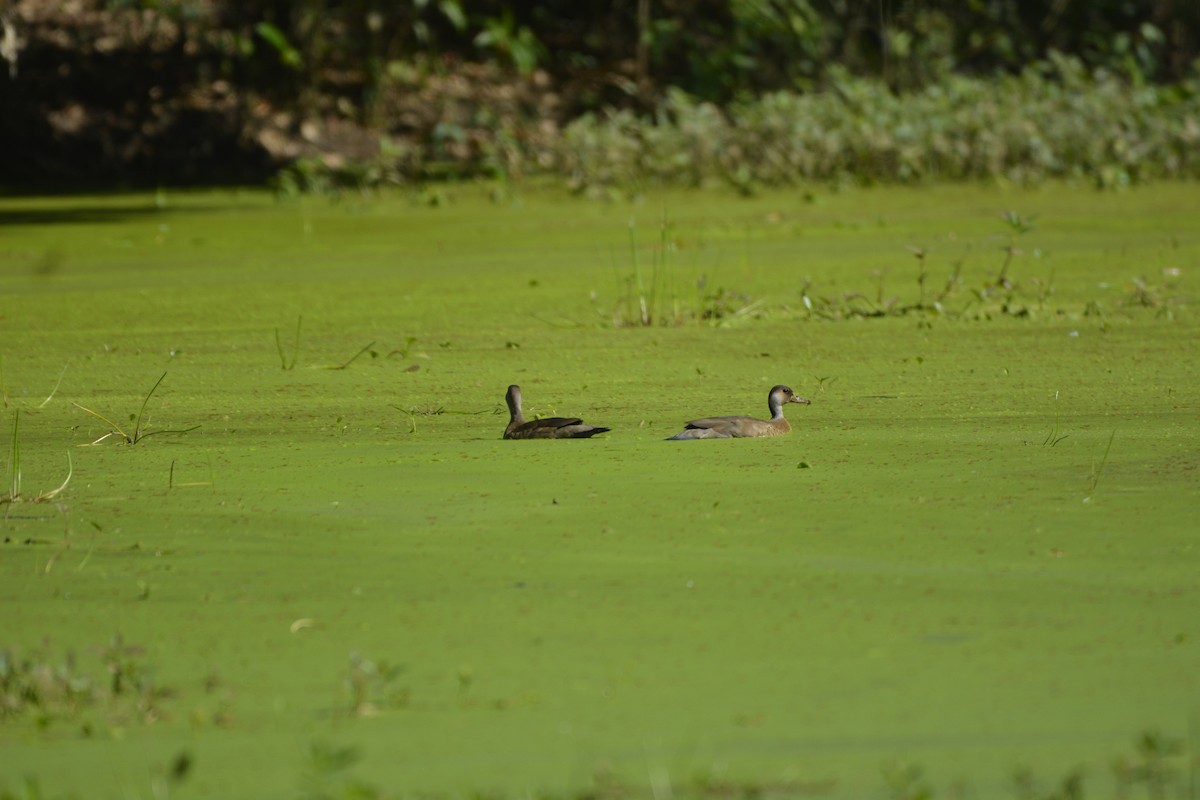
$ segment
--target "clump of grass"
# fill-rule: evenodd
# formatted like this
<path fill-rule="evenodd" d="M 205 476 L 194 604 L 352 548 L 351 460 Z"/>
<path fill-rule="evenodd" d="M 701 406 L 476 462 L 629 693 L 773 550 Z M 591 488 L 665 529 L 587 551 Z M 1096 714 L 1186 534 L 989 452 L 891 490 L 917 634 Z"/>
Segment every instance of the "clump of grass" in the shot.
<path fill-rule="evenodd" d="M 1157 731 L 1147 730 L 1138 738 L 1132 756 L 1124 756 L 1113 760 L 1111 767 L 1117 783 L 1119 797 L 1133 797 L 1138 787 L 1144 788 L 1146 798 L 1162 798 L 1177 796 L 1176 791 L 1181 788 L 1183 770 L 1180 763 L 1185 754 L 1185 746 L 1182 740 L 1166 736 Z M 1194 798 L 1197 785 L 1190 786 L 1189 796 Z"/>
<path fill-rule="evenodd" d="M 1178 283 L 1183 271 L 1177 267 L 1169 267 L 1162 270 L 1158 281 L 1152 281 L 1143 276 L 1134 277 L 1130 280 L 1130 284 L 1122 300 L 1122 304 L 1128 308 L 1152 309 L 1159 318 L 1174 319 L 1174 309 L 1184 303 L 1184 298 L 1178 294 Z"/>
<path fill-rule="evenodd" d="M 61 485 L 54 489 L 39 493 L 31 497 L 25 497 L 22 493 L 21 454 L 19 433 L 20 419 L 20 408 L 14 410 L 10 449 L 9 470 L 10 476 L 8 493 L 0 496 L 0 505 L 21 502 L 27 502 L 38 503 L 51 501 L 61 494 L 67 487 L 73 474 L 73 467 L 68 450 L 68 472 L 67 476 Z"/>
<path fill-rule="evenodd" d="M 136 415 L 130 415 L 130 422 L 134 423 L 132 432 L 128 432 L 110 419 L 99 413 L 78 403 L 72 403 L 79 409 L 103 421 L 110 427 L 110 431 L 89 444 L 95 445 L 111 437 L 117 437 L 126 444 L 135 445 L 149 436 L 160 434 L 184 434 L 197 429 L 202 426 L 197 425 L 184 429 L 166 429 L 154 431 L 146 431 L 143 424 L 147 422 L 145 411 L 150 399 L 168 374 L 164 372 L 146 395 L 139 410 Z"/>
<path fill-rule="evenodd" d="M 1055 788 L 1047 790 L 1040 786 L 1032 770 L 1026 767 L 1018 767 L 1012 775 L 1012 784 L 1013 792 L 1017 800 L 1081 800 L 1084 796 L 1084 783 L 1085 771 L 1080 767 L 1074 768 L 1066 774 Z"/>
<path fill-rule="evenodd" d="M 637 237 L 636 223 L 631 219 L 629 226 L 630 236 L 630 247 L 633 269 L 633 284 L 635 291 L 637 310 L 636 318 L 639 324 L 646 326 L 652 324 L 653 319 L 650 308 L 654 306 L 655 296 L 652 294 L 648 304 L 643 282 Z M 654 286 L 657 289 L 657 270 L 656 268 Z M 656 258 L 656 267 L 658 262 Z"/>
<path fill-rule="evenodd" d="M 1068 436 L 1068 434 L 1059 435 L 1060 415 L 1059 398 L 1060 392 L 1056 391 L 1054 397 L 1054 408 L 1055 412 L 1053 425 L 1043 442 L 1043 446 L 1048 446 L 1053 447 Z"/>
<path fill-rule="evenodd" d="M 403 347 L 393 349 L 387 353 L 387 359 L 398 357 L 403 360 L 407 360 L 417 340 L 416 336 L 407 336 Z M 412 363 L 403 370 L 406 372 L 411 373 L 420 371 L 421 367 L 418 363 Z M 450 342 L 443 342 L 438 345 L 444 349 L 450 346 Z M 417 358 L 428 358 L 428 355 L 424 353 L 418 353 Z"/>
<path fill-rule="evenodd" d="M 6 409 L 10 404 L 10 400 L 4 375 L 4 360 L 2 355 L 0 355 L 0 404 Z M 60 373 L 55 385 L 47 397 L 35 407 L 41 409 L 48 405 L 60 387 L 70 363 L 66 363 Z"/>
<path fill-rule="evenodd" d="M 67 722 L 78 723 L 86 736 L 94 733 L 94 725 L 100 723 L 118 726 L 134 722 L 152 724 L 164 717 L 163 701 L 171 696 L 172 692 L 156 685 L 144 660 L 144 648 L 126 643 L 118 636 L 99 649 L 99 670 L 87 671 L 73 652 L 67 652 L 60 660 L 52 659 L 42 648 L 23 655 L 14 647 L 0 648 L 0 723 L 32 718 L 38 728 L 45 729 L 56 723 Z"/>
<path fill-rule="evenodd" d="M 1184 778 L 1187 748 L 1182 740 L 1164 735 L 1157 731 L 1149 730 L 1142 733 L 1135 741 L 1133 754 L 1117 756 L 1110 763 L 1110 769 L 1116 784 L 1115 798 L 1143 797 L 1157 800 L 1179 797 L 1195 797 L 1196 785 L 1186 786 Z M 1013 772 L 1012 786 L 1016 800 L 1081 800 L 1086 796 L 1084 780 L 1086 772 L 1083 767 L 1077 766 L 1066 773 L 1053 788 L 1043 788 L 1029 768 L 1021 767 Z"/>
<path fill-rule="evenodd" d="M 408 417 L 410 426 L 409 433 L 417 433 L 416 417 L 430 417 L 448 414 L 467 415 L 479 415 L 484 414 L 497 415 L 508 412 L 502 405 L 478 411 L 468 411 L 447 409 L 442 405 L 411 406 L 406 408 L 393 404 L 391 406 Z"/>
<path fill-rule="evenodd" d="M 294 370 L 297 362 L 301 335 L 302 315 L 298 315 L 290 362 L 285 354 L 281 340 L 279 327 L 275 327 L 275 342 L 280 360 L 282 369 L 286 371 Z"/>
<path fill-rule="evenodd" d="M 1006 229 L 1006 242 L 1002 249 L 1004 256 L 996 276 L 987 278 L 963 291 L 965 284 L 963 271 L 970 249 L 951 263 L 951 270 L 942 289 L 936 293 L 929 288 L 929 248 L 909 246 L 908 250 L 917 261 L 916 296 L 909 301 L 888 293 L 886 284 L 889 273 L 886 269 L 872 270 L 870 274 L 876 283 L 872 292 L 847 292 L 835 298 L 815 293 L 812 281 L 806 281 L 800 288 L 801 302 L 806 318 L 830 321 L 895 317 L 917 317 L 924 325 L 933 319 L 967 319 L 986 320 L 998 316 L 1029 318 L 1032 313 L 1028 304 L 1036 301 L 1038 309 L 1043 307 L 1054 290 L 1053 279 L 1032 278 L 1033 294 L 1022 288 L 1010 275 L 1013 259 L 1024 252 L 1017 245 L 1019 237 L 1033 230 L 1032 218 L 1010 211 L 1000 215 Z"/>
<path fill-rule="evenodd" d="M 1088 487 L 1088 497 L 1084 500 L 1089 503 L 1094 495 L 1105 466 L 1115 437 L 1115 430 L 1113 430 L 1102 455 L 1098 460 L 1093 456 L 1089 478 Z"/>
<path fill-rule="evenodd" d="M 176 464 L 176 460 L 172 459 L 169 467 L 168 478 L 168 492 L 172 491 L 177 487 L 181 488 L 190 487 L 215 487 L 215 477 L 211 457 L 208 458 L 209 481 L 182 481 L 178 482 L 175 480 Z"/>
<path fill-rule="evenodd" d="M 1036 216 L 1024 217 L 1013 210 L 1009 210 L 1000 216 L 1008 229 L 1007 243 L 1001 248 L 1005 255 L 1005 259 L 996 280 L 996 285 L 1005 288 L 1011 288 L 1011 284 L 1008 278 L 1008 271 L 1014 257 L 1023 253 L 1017 246 L 1018 237 L 1022 236 L 1034 229 L 1032 223 Z"/>
<path fill-rule="evenodd" d="M 406 670 L 405 665 L 370 660 L 357 651 L 350 654 L 348 667 L 342 684 L 349 698 L 345 709 L 351 716 L 362 717 L 378 715 L 384 709 L 406 708 L 409 704 L 412 690 L 397 681 Z"/>
<path fill-rule="evenodd" d="M 185 781 L 191 773 L 193 765 L 192 755 L 186 749 L 179 751 L 165 768 L 155 769 L 144 794 L 139 790 L 127 787 L 122 795 L 129 798 L 149 797 L 154 798 L 168 798 L 172 796 L 172 789 Z M 43 787 L 40 780 L 35 775 L 25 775 L 15 791 L 5 786 L 0 786 L 0 800 L 78 800 L 79 795 L 72 793 L 52 793 Z"/>
<path fill-rule="evenodd" d="M 718 287 L 710 290 L 706 276 L 699 277 L 694 284 L 694 299 L 688 301 L 681 286 L 673 258 L 681 246 L 668 216 L 664 214 L 660 223 L 658 240 L 651 249 L 652 257 L 649 265 L 645 265 L 636 220 L 630 219 L 629 228 L 630 272 L 624 273 L 614 267 L 617 300 L 610 313 L 598 306 L 599 297 L 593 291 L 591 299 L 597 315 L 615 328 L 667 326 L 681 326 L 691 324 L 729 325 L 758 313 L 763 306 L 745 293 Z"/>
<path fill-rule="evenodd" d="M 323 369 L 338 370 L 345 370 L 360 357 L 364 354 L 369 352 L 372 358 L 378 358 L 378 352 L 371 349 L 375 344 L 374 340 L 364 346 L 346 361 L 338 365 L 334 365 L 322 367 Z"/>
<path fill-rule="evenodd" d="M 1188 742 L 1149 729 L 1136 738 L 1132 755 L 1120 755 L 1110 761 L 1110 769 L 1116 784 L 1111 795 L 1086 792 L 1085 779 L 1090 771 L 1082 765 L 1072 767 L 1056 780 L 1042 782 L 1028 766 L 1017 766 L 1010 775 L 1011 796 L 1018 800 L 1082 800 L 1086 797 L 1109 796 L 1122 800 L 1145 798 L 1149 800 L 1167 800 L 1171 798 L 1196 798 L 1198 762 L 1192 735 Z M 883 775 L 889 796 L 895 800 L 931 800 L 935 797 L 969 797 L 977 795 L 970 784 L 959 782 L 940 792 L 925 778 L 923 767 L 915 764 L 899 764 L 883 768 Z"/>
<path fill-rule="evenodd" d="M 647 327 L 660 324 L 678 323 L 678 299 L 673 297 L 668 303 L 664 295 L 673 288 L 670 276 L 671 268 L 670 256 L 676 245 L 670 230 L 669 220 L 664 213 L 659 232 L 659 242 L 653 253 L 649 274 L 644 271 L 636 221 L 631 218 L 628 226 L 631 273 L 623 279 L 625 288 L 612 317 L 614 327 Z"/>
<path fill-rule="evenodd" d="M 761 299 L 756 300 L 746 293 L 736 290 L 719 287 L 711 291 L 705 291 L 707 281 L 702 277 L 697 283 L 699 311 L 695 321 L 723 327 L 731 326 L 741 321 L 754 318 L 762 314 L 765 304 Z"/>
<path fill-rule="evenodd" d="M 307 764 L 304 770 L 302 800 L 331 800 L 335 798 L 357 798 L 361 800 L 376 800 L 383 796 L 377 788 L 354 777 L 351 773 L 362 757 L 360 749 L 354 746 L 337 746 L 321 741 L 315 741 L 310 744 Z"/>
<path fill-rule="evenodd" d="M 408 358 L 413 346 L 419 340 L 414 336 L 407 336 L 403 347 L 393 349 L 386 354 L 389 359 L 394 356 L 398 356 L 402 359 Z M 446 342 L 441 344 L 443 348 L 448 347 L 450 343 Z"/>
<path fill-rule="evenodd" d="M 36 407 L 39 408 L 43 408 L 50 403 L 53 397 L 57 392 L 61 384 L 69 365 L 64 363 L 64 366 L 55 385 L 48 396 Z"/>
<path fill-rule="evenodd" d="M 930 800 L 934 795 L 933 790 L 925 777 L 923 768 L 916 764 L 900 763 L 886 766 L 882 771 L 883 777 L 888 789 L 888 796 L 894 800 Z"/>
<path fill-rule="evenodd" d="M 435 407 L 430 405 L 424 408 L 413 406 L 407 409 L 393 404 L 393 408 L 395 408 L 408 416 L 410 427 L 409 433 L 417 433 L 417 427 L 416 420 L 417 416 L 438 416 L 447 412 L 442 406 Z"/>

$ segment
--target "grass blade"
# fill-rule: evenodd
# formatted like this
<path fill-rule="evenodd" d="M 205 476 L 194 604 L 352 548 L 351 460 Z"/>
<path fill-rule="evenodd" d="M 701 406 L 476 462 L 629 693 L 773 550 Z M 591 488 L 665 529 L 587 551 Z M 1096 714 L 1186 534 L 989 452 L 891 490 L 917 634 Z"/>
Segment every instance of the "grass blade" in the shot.
<path fill-rule="evenodd" d="M 133 438 L 131 443 L 135 443 L 142 437 L 141 428 L 145 409 L 151 397 L 165 378 L 167 373 L 165 371 L 147 394 L 137 415 Z"/>
<path fill-rule="evenodd" d="M 1108 443 L 1098 465 L 1093 461 L 1089 487 L 1089 497 L 1094 494 L 1100 478 L 1108 458 L 1115 435 L 1115 429 L 1110 435 Z"/>
<path fill-rule="evenodd" d="M 283 350 L 280 338 L 279 328 L 277 326 L 274 330 L 274 335 L 277 352 L 281 362 L 281 369 L 286 371 L 288 368 L 285 356 Z"/>
<path fill-rule="evenodd" d="M 21 479 L 19 437 L 19 421 L 20 409 L 16 407 L 14 411 L 10 463 L 11 483 L 10 500 L 15 501 L 20 498 Z"/>
<path fill-rule="evenodd" d="M 348 360 L 341 365 L 326 367 L 327 369 L 338 370 L 342 370 L 346 369 L 356 360 L 365 353 L 369 351 L 371 347 L 375 344 L 375 341 L 371 341 Z"/>
<path fill-rule="evenodd" d="M 198 429 L 203 426 L 199 424 L 185 429 L 167 429 L 151 431 L 145 433 L 140 436 L 138 440 L 144 439 L 154 435 L 167 434 L 174 434 L 178 435 L 188 433 Z"/>
<path fill-rule="evenodd" d="M 60 486 L 55 489 L 40 494 L 37 499 L 40 501 L 47 501 L 52 499 L 58 495 L 66 489 L 73 475 L 73 463 L 71 457 L 70 450 L 67 451 L 68 461 L 68 475 Z"/>
<path fill-rule="evenodd" d="M 648 326 L 650 322 L 642 276 L 638 247 L 636 222 L 632 217 L 629 224 L 630 236 L 631 254 L 634 272 L 634 287 L 636 292 L 641 326 Z"/>
<path fill-rule="evenodd" d="M 69 365 L 69 363 L 64 365 L 63 369 L 60 374 L 55 386 L 45 400 L 44 399 L 36 408 L 44 408 L 51 400 L 58 390 Z"/>
<path fill-rule="evenodd" d="M 298 351 L 301 335 L 302 319 L 302 315 L 298 315 L 297 323 L 293 347 L 291 363 L 287 362 L 280 339 L 279 328 L 275 328 L 275 339 L 277 350 L 281 363 L 281 368 L 286 371 L 294 369 L 298 358 Z"/>
<path fill-rule="evenodd" d="M 122 437 L 127 442 L 131 442 L 130 437 L 115 423 L 101 414 L 93 410 L 74 402 L 73 401 L 72 405 L 90 414 L 106 423 L 111 428 L 112 432 Z"/>

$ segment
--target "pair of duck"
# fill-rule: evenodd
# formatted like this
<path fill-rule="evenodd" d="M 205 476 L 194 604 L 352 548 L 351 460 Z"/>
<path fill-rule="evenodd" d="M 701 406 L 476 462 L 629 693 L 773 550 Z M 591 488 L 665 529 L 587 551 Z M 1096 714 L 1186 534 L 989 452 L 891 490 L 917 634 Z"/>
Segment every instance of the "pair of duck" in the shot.
<path fill-rule="evenodd" d="M 776 436 L 787 434 L 792 430 L 783 413 L 783 406 L 788 403 L 810 404 L 809 400 L 796 395 L 790 387 L 776 384 L 769 392 L 768 401 L 771 419 L 765 420 L 742 416 L 721 416 L 688 421 L 684 430 L 668 440 L 715 439 Z M 504 432 L 504 439 L 545 439 L 586 438 L 609 431 L 609 428 L 588 425 L 580 419 L 559 417 L 525 420 L 522 411 L 522 397 L 520 387 L 512 384 L 507 390 L 506 399 L 510 415 L 510 422 Z"/>

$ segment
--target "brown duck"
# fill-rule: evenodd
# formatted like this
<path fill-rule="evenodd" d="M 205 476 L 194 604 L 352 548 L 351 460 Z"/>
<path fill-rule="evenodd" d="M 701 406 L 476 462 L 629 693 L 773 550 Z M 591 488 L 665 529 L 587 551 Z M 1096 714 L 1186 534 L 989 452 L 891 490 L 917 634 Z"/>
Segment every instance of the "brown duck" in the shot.
<path fill-rule="evenodd" d="M 777 385 L 769 391 L 768 402 L 771 418 L 767 420 L 741 416 L 723 416 L 694 420 L 687 423 L 684 430 L 668 440 L 715 439 L 775 436 L 789 434 L 792 428 L 783 416 L 783 406 L 787 403 L 810 404 L 810 400 L 797 396 L 789 386 Z"/>
<path fill-rule="evenodd" d="M 588 438 L 600 433 L 609 432 L 609 428 L 587 425 L 577 418 L 544 418 L 525 421 L 522 411 L 522 397 L 520 387 L 516 385 L 510 385 L 507 391 L 506 400 L 510 414 L 510 421 L 504 432 L 503 439 L 543 439 Z"/>

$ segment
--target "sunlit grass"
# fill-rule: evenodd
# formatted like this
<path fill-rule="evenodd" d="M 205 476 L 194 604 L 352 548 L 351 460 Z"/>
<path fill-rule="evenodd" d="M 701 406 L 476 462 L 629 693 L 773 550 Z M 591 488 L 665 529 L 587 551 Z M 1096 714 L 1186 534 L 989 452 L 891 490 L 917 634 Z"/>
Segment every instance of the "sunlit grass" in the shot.
<path fill-rule="evenodd" d="M 183 434 L 199 429 L 199 425 L 183 429 L 166 429 L 150 431 L 143 426 L 149 422 L 146 413 L 146 408 L 151 398 L 168 374 L 164 372 L 147 393 L 136 415 L 130 414 L 130 420 L 133 424 L 132 429 L 128 432 L 118 424 L 102 414 L 78 403 L 71 403 L 77 408 L 106 423 L 111 429 L 90 444 L 96 445 L 111 437 L 116 437 L 126 444 L 135 445 L 149 436 L 160 434 Z"/>

